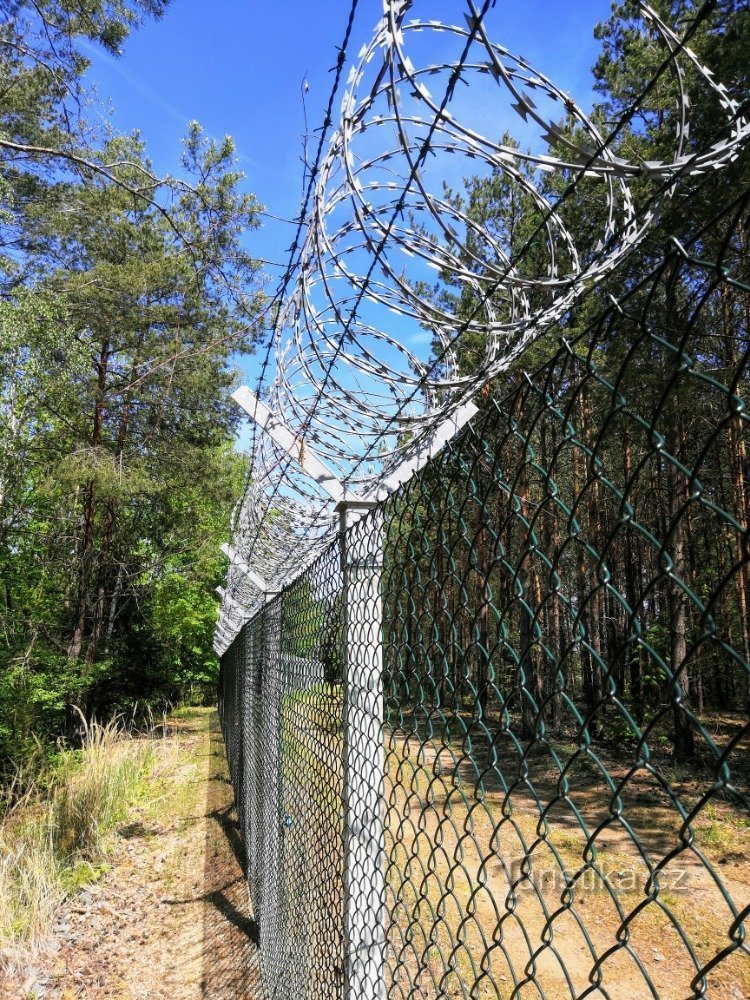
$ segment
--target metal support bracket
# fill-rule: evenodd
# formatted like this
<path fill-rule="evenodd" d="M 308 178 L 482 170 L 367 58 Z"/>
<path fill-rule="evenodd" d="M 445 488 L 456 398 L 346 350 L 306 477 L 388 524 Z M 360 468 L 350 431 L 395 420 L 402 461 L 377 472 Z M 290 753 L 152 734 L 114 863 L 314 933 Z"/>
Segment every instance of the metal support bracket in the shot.
<path fill-rule="evenodd" d="M 479 412 L 478 407 L 470 401 L 460 405 L 451 415 L 427 435 L 416 437 L 410 447 L 406 447 L 407 458 L 369 491 L 367 499 L 383 500 L 405 482 L 409 480 L 421 469 Z"/>
<path fill-rule="evenodd" d="M 232 393 L 232 397 L 259 426 L 282 448 L 297 462 L 304 472 L 327 492 L 331 498 L 338 502 L 346 498 L 346 492 L 339 479 L 307 446 L 302 438 L 297 437 L 286 424 L 272 413 L 264 403 L 244 385 Z"/>
<path fill-rule="evenodd" d="M 270 592 L 267 584 L 264 579 L 251 569 L 238 553 L 227 543 L 223 543 L 220 548 L 230 561 L 234 565 L 247 577 L 253 586 L 266 595 Z"/>

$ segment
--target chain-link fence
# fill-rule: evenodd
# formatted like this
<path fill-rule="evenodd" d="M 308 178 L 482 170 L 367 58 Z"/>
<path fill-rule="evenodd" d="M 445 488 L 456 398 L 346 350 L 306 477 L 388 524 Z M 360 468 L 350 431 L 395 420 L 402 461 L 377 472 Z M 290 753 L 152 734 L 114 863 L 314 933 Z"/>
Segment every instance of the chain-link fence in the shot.
<path fill-rule="evenodd" d="M 569 339 L 538 344 L 539 366 L 533 377 L 517 367 L 491 386 L 474 421 L 384 503 L 342 509 L 342 530 L 325 554 L 247 623 L 222 660 L 221 713 L 248 859 L 248 881 L 260 928 L 262 972 L 267 997 L 432 998 L 585 997 L 738 998 L 750 995 L 750 965 L 744 931 L 750 909 L 748 524 L 747 391 L 750 300 L 740 223 L 727 225 L 711 266 L 674 246 L 659 265 L 617 301 L 598 296 L 595 320 Z"/>

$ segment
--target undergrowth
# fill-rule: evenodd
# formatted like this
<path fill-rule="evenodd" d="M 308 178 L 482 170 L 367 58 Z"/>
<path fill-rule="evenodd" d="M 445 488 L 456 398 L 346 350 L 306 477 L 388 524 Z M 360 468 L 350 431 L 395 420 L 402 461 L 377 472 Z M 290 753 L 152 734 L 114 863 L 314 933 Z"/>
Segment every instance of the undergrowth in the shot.
<path fill-rule="evenodd" d="M 95 881 L 105 868 L 109 836 L 126 815 L 129 806 L 141 797 L 154 756 L 151 740 L 130 738 L 115 721 L 105 725 L 86 722 L 81 750 L 63 750 L 47 768 L 37 768 L 31 781 L 26 773 L 15 780 L 26 789 L 0 817 L 0 961 L 15 948 L 45 935 L 61 901 L 84 885 Z"/>

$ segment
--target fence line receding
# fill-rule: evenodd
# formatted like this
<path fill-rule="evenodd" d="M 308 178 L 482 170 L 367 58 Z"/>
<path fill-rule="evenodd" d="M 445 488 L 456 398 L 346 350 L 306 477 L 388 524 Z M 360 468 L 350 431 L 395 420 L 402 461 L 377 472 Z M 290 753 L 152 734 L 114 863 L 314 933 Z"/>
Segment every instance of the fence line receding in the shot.
<path fill-rule="evenodd" d="M 272 382 L 236 396 L 255 418 L 251 480 L 238 508 L 216 647 L 221 655 L 220 708 L 259 938 L 265 996 L 329 1000 L 637 998 L 734 1000 L 750 995 L 750 725 L 750 479 L 747 406 L 750 351 L 750 178 L 744 105 L 697 58 L 707 24 L 719 40 L 726 5 L 698 4 L 677 35 L 643 2 L 631 6 L 656 41 L 645 51 L 659 69 L 646 93 L 672 96 L 670 147 L 636 169 L 617 143 L 638 111 L 638 94 L 626 122 L 568 107 L 570 131 L 549 132 L 550 156 L 482 137 L 445 109 L 474 75 L 511 92 L 519 115 L 547 129 L 544 107 L 564 96 L 530 66 L 488 40 L 485 2 L 459 28 L 403 19 L 410 5 L 388 0 L 378 33 L 351 74 L 339 129 L 311 173 L 307 238 L 294 258 L 294 281 L 276 316 L 277 369 Z M 502 176 L 536 212 L 518 244 L 502 250 L 503 233 L 424 180 L 449 154 L 478 158 L 494 180 Z M 407 60 L 406 47 L 436 35 L 462 52 L 438 64 Z M 433 338 L 429 364 L 397 349 L 406 317 Z M 717 107 L 686 127 L 704 87 Z M 376 152 L 385 125 L 397 128 L 398 149 Z M 380 307 L 397 315 L 392 338 L 375 324 Z M 646 116 L 628 134 L 635 145 L 650 135 Z M 430 291 L 422 278 L 427 261 L 444 285 Z M 574 208 L 595 221 L 578 233 Z M 414 271 L 404 274 L 403 250 L 415 254 Z"/>

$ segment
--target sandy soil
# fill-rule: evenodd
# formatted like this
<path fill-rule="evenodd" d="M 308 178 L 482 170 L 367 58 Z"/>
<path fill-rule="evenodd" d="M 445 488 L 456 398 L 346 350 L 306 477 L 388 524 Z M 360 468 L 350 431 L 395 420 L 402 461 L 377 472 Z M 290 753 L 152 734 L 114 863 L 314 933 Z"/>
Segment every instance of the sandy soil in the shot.
<path fill-rule="evenodd" d="M 702 964 L 727 946 L 730 918 L 720 884 L 741 907 L 750 904 L 750 830 L 720 799 L 695 824 L 696 840 L 714 875 L 694 851 L 680 851 L 661 874 L 660 906 L 652 902 L 636 912 L 624 941 L 614 896 L 627 914 L 637 911 L 647 873 L 633 840 L 635 835 L 653 860 L 670 856 L 678 830 L 673 808 L 648 775 L 632 775 L 627 788 L 627 815 L 633 835 L 620 823 L 604 824 L 606 797 L 592 768 L 570 770 L 568 798 L 597 832 L 598 865 L 607 880 L 578 883 L 573 907 L 560 907 L 560 882 L 544 876 L 579 870 L 586 846 L 579 825 L 562 801 L 547 807 L 548 830 L 539 836 L 539 804 L 520 786 L 510 796 L 486 773 L 482 797 L 472 795 L 473 777 L 456 746 L 426 742 L 417 746 L 395 736 L 389 744 L 387 838 L 389 907 L 395 916 L 389 928 L 388 981 L 393 998 L 496 1000 L 538 998 L 540 985 L 549 998 L 592 996 L 621 1000 L 657 995 L 664 1000 L 683 1000 L 696 995 L 691 985 L 696 966 L 675 926 L 679 924 Z M 63 907 L 49 952 L 22 958 L 0 992 L 2 999 L 95 1000 L 193 1000 L 197 998 L 260 1000 L 256 926 L 249 904 L 223 746 L 215 712 L 200 711 L 180 720 L 158 747 L 152 798 L 120 828 L 109 873 Z M 750 959 L 735 950 L 710 971 L 705 995 L 712 1000 L 743 1000 L 750 995 Z M 300 813 L 299 831 L 312 797 L 324 795 L 316 770 L 300 755 L 294 761 L 296 799 L 284 805 L 291 816 Z M 533 785 L 545 806 L 553 801 L 556 776 L 532 759 Z M 295 891 L 307 901 L 321 898 L 321 888 L 309 875 L 316 866 L 295 865 Z M 340 835 L 334 826 L 313 836 L 334 868 Z M 684 782 L 679 793 L 688 801 L 702 790 Z M 313 846 L 309 829 L 299 835 L 299 849 Z M 609 773 L 620 779 L 627 765 L 610 763 Z M 531 856 L 528 878 L 520 879 L 524 855 Z M 320 905 L 321 928 L 334 926 Z M 591 981 L 594 967 L 600 969 L 600 989 Z M 511 758 L 503 770 L 512 774 Z"/>
<path fill-rule="evenodd" d="M 242 857 L 223 748 L 215 711 L 200 710 L 178 721 L 163 740 L 158 740 L 153 799 L 131 815 L 119 830 L 110 860 L 112 867 L 97 883 L 79 893 L 62 907 L 53 937 L 43 952 L 21 956 L 0 988 L 2 998 L 65 1000 L 116 998 L 127 1000 L 195 1000 L 199 998 L 261 1000 L 257 956 L 257 928 L 252 916 L 242 869 Z"/>
<path fill-rule="evenodd" d="M 691 986 L 698 964 L 707 963 L 731 944 L 732 916 L 721 889 L 732 897 L 738 910 L 750 906 L 750 828 L 722 802 L 711 806 L 712 821 L 702 816 L 695 823 L 695 851 L 679 850 L 661 871 L 658 902 L 645 900 L 648 871 L 636 847 L 635 836 L 653 863 L 672 856 L 678 846 L 679 817 L 658 785 L 642 774 L 630 778 L 625 796 L 628 824 L 605 821 L 609 795 L 589 767 L 570 770 L 568 799 L 596 834 L 597 863 L 576 881 L 571 904 L 562 906 L 563 869 L 571 875 L 582 870 L 587 841 L 570 807 L 554 800 L 555 783 L 539 761 L 529 761 L 529 783 L 539 797 L 536 802 L 522 782 L 506 793 L 489 769 L 483 773 L 483 794 L 474 795 L 476 772 L 458 746 L 392 737 L 387 758 L 386 797 L 391 804 L 387 812 L 388 905 L 395 918 L 389 928 L 388 967 L 391 991 L 395 997 L 457 997 L 475 1000 L 538 1000 L 541 992 L 556 999 L 588 996 L 620 1000 L 658 996 L 662 1000 L 687 1000 L 700 994 Z M 746 953 L 731 950 L 709 971 L 705 994 L 711 1000 L 746 1000 L 750 995 L 750 961 Z M 510 756 L 502 762 L 504 773 L 512 776 L 518 765 Z M 609 774 L 622 780 L 627 769 L 610 765 Z M 540 823 L 542 806 L 548 825 Z M 696 789 L 680 788 L 685 797 Z"/>

